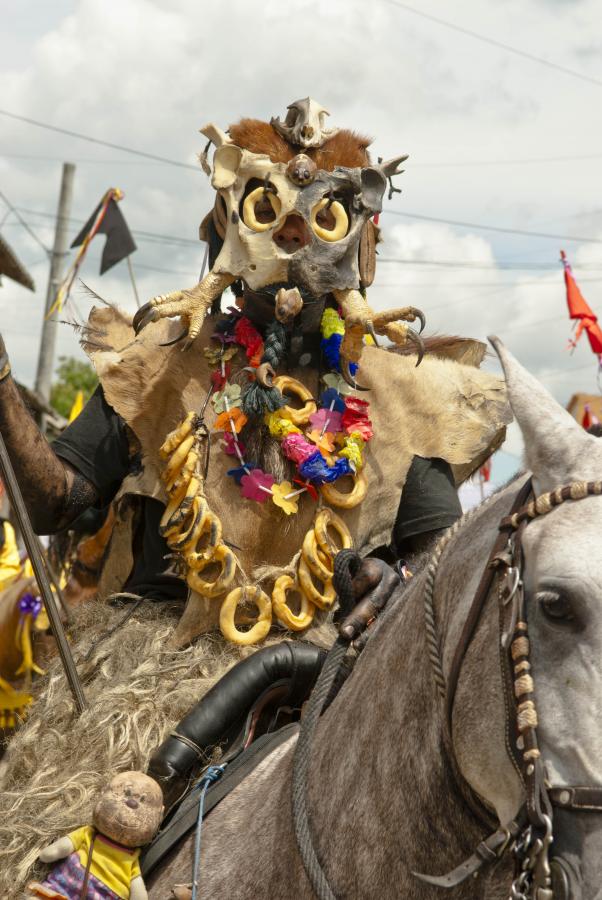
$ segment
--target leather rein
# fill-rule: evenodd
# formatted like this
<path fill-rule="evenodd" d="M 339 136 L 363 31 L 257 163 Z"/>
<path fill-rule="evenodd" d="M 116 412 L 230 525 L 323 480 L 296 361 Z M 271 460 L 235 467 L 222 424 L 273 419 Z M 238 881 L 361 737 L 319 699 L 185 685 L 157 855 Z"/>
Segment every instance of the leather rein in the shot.
<path fill-rule="evenodd" d="M 480 580 L 452 659 L 449 675 L 442 680 L 441 642 L 435 634 L 438 659 L 431 657 L 436 681 L 445 699 L 448 744 L 453 758 L 452 721 L 456 691 L 463 663 L 496 580 L 500 627 L 500 655 L 506 717 L 506 750 L 525 788 L 526 801 L 513 821 L 500 827 L 480 843 L 471 857 L 443 877 L 414 873 L 418 879 L 437 886 L 450 889 L 477 875 L 486 866 L 497 863 L 508 849 L 512 850 L 515 860 L 515 873 L 510 900 L 562 900 L 569 895 L 569 880 L 556 859 L 550 863 L 549 849 L 553 839 L 553 806 L 576 811 L 602 812 L 602 787 L 548 785 L 537 734 L 538 720 L 533 675 L 531 669 L 526 600 L 523 581 L 524 559 L 522 541 L 524 530 L 531 520 L 546 514 L 562 503 L 602 494 L 602 482 L 574 482 L 529 501 L 532 491 L 532 480 L 528 479 L 518 492 L 510 512 L 499 524 L 499 532 Z M 481 818 L 491 819 L 491 813 L 476 792 L 467 783 L 472 799 L 472 806 L 482 813 Z M 453 759 L 456 770 L 461 775 L 457 762 Z"/>

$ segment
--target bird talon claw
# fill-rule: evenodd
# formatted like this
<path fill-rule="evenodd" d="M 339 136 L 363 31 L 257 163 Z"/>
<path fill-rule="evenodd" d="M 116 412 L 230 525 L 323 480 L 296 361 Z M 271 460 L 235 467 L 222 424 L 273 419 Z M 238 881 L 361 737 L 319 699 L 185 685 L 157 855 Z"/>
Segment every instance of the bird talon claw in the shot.
<path fill-rule="evenodd" d="M 408 327 L 407 332 L 407 340 L 414 344 L 417 348 L 417 358 L 416 367 L 419 366 L 425 354 L 426 350 L 424 343 L 419 333 Z"/>
<path fill-rule="evenodd" d="M 151 322 L 155 321 L 157 317 L 157 312 L 155 306 L 153 305 L 153 301 L 149 301 L 137 310 L 133 318 L 132 323 L 135 333 L 139 334 L 142 329 Z"/>
<path fill-rule="evenodd" d="M 164 342 L 160 342 L 159 346 L 163 347 L 167 347 L 172 346 L 178 343 L 186 337 L 188 333 L 188 327 L 186 327 L 175 337 L 169 340 Z"/>

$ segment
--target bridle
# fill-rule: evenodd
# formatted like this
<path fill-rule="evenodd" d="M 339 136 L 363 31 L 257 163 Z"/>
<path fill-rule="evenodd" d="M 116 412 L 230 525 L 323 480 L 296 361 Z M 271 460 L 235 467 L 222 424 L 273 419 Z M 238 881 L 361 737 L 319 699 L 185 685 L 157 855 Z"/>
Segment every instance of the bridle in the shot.
<path fill-rule="evenodd" d="M 506 746 L 508 754 L 525 788 L 526 801 L 513 821 L 500 827 L 479 844 L 472 856 L 446 875 L 434 876 L 415 873 L 419 879 L 443 888 L 454 888 L 480 872 L 485 867 L 496 863 L 511 849 L 515 860 L 515 875 L 509 900 L 568 900 L 570 893 L 568 877 L 559 860 L 550 861 L 549 849 L 553 839 L 553 807 L 567 810 L 602 812 L 602 786 L 553 786 L 548 783 L 538 743 L 538 718 L 531 664 L 526 602 L 523 580 L 524 561 L 522 537 L 529 522 L 550 512 L 560 504 L 602 494 L 602 481 L 572 483 L 529 500 L 533 485 L 530 478 L 519 490 L 510 513 L 499 523 L 499 533 L 478 586 L 455 651 L 447 679 L 443 671 L 441 643 L 436 624 L 433 601 L 436 574 L 443 550 L 449 543 L 451 532 L 444 536 L 433 557 L 427 576 L 425 595 L 425 618 L 430 657 L 436 684 L 445 701 L 447 742 L 456 772 L 462 777 L 453 751 L 452 720 L 456 690 L 463 663 L 496 578 L 500 628 L 500 656 L 506 718 Z M 490 812 L 475 791 L 466 783 L 472 798 L 471 806 L 483 812 L 482 818 L 491 819 Z"/>

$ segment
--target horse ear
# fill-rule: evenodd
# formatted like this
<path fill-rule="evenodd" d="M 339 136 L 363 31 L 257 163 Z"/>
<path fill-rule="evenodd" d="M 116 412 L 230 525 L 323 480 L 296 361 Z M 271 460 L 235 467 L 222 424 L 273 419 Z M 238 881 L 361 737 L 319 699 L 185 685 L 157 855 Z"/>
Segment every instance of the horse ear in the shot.
<path fill-rule="evenodd" d="M 524 438 L 526 464 L 535 476 L 539 490 L 550 490 L 569 481 L 593 478 L 599 478 L 602 467 L 602 441 L 586 432 L 566 410 L 562 408 L 542 384 L 520 364 L 497 337 L 490 335 L 489 340 L 498 355 L 503 368 L 511 406 Z"/>

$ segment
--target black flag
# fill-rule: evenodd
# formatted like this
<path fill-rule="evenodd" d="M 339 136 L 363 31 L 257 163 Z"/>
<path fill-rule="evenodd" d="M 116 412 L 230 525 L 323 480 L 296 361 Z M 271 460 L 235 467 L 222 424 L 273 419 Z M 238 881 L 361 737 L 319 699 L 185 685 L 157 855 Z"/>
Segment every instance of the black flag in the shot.
<path fill-rule="evenodd" d="M 102 255 L 100 271 L 101 275 L 134 252 L 137 248 L 124 217 L 116 201 L 111 198 L 108 203 L 104 216 L 95 234 L 103 233 L 107 236 Z M 103 201 L 101 201 L 71 245 L 72 248 L 80 246 L 90 232 L 103 205 Z"/>

